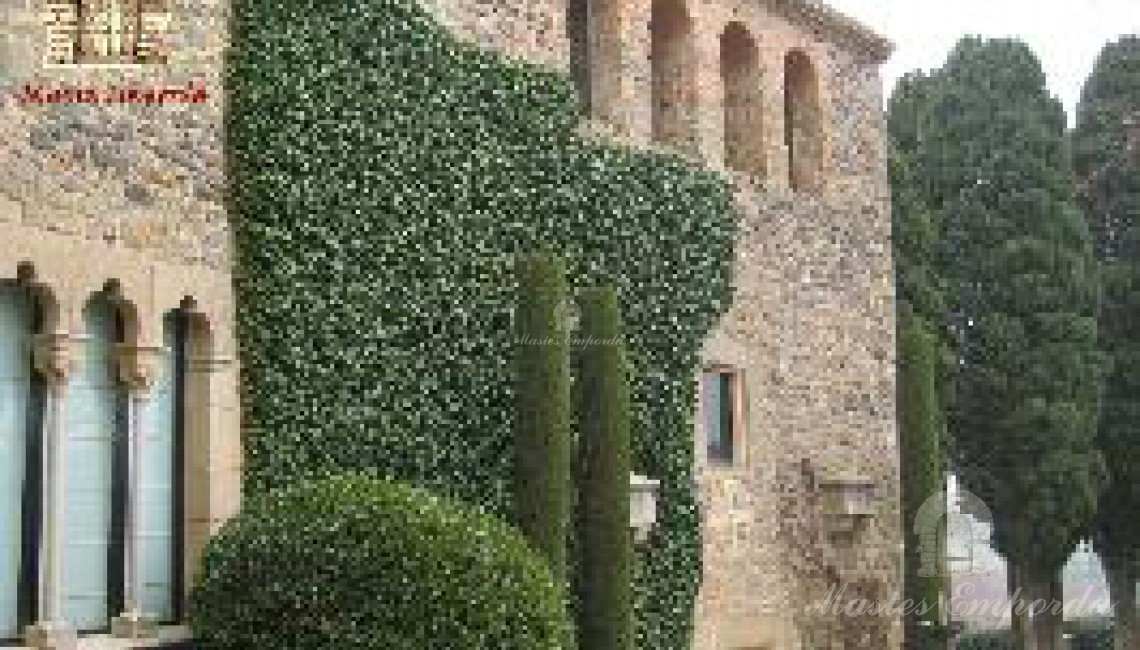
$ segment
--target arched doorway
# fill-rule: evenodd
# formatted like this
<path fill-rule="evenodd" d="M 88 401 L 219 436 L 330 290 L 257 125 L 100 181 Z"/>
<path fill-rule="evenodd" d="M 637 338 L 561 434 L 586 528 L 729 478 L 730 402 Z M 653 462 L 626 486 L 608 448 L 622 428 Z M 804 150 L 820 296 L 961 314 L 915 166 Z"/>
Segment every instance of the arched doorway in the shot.
<path fill-rule="evenodd" d="M 801 50 L 792 50 L 785 56 L 785 143 L 788 152 L 789 182 L 794 191 L 812 191 L 817 189 L 822 165 L 822 133 L 818 76 L 814 66 L 807 54 Z"/>
<path fill-rule="evenodd" d="M 727 168 L 763 177 L 765 170 L 762 123 L 762 91 L 758 52 L 755 42 L 745 27 L 740 22 L 731 22 L 720 37 L 721 78 L 724 91 L 723 117 L 724 123 L 724 163 Z"/>

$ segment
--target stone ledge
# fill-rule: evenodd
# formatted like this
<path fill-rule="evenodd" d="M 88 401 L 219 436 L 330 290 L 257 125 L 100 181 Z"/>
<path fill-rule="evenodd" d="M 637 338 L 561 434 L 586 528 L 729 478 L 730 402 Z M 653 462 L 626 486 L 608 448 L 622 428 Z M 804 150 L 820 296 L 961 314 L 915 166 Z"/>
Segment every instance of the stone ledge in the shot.
<path fill-rule="evenodd" d="M 190 629 L 186 626 L 179 625 L 175 626 L 160 626 L 154 639 L 128 639 L 116 638 L 106 634 L 83 635 L 79 639 L 75 650 L 123 650 L 133 648 L 159 648 L 166 644 L 190 640 Z M 14 646 L 7 650 L 36 650 L 27 646 Z"/>

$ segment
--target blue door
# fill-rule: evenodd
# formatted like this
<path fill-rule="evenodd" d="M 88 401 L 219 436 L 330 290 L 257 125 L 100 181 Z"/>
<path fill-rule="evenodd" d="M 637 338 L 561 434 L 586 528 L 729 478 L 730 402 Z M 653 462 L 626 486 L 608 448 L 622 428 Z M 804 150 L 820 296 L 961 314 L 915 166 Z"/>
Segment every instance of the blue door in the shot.
<path fill-rule="evenodd" d="M 30 352 L 31 310 L 23 292 L 9 285 L 0 284 L 0 639 L 10 639 L 19 636 L 20 569 L 24 558 L 22 553 L 24 484 L 26 473 L 29 394 L 31 382 Z"/>
<path fill-rule="evenodd" d="M 175 570 L 176 546 L 181 542 L 176 537 L 176 507 L 178 471 L 176 436 L 176 392 L 180 382 L 176 381 L 176 356 L 181 342 L 176 317 L 172 312 L 164 320 L 164 357 L 148 403 L 144 421 L 145 441 L 143 459 L 143 481 L 141 487 L 142 512 L 142 609 L 146 614 L 159 617 L 161 621 L 172 621 L 175 615 Z"/>
<path fill-rule="evenodd" d="M 110 559 L 113 539 L 116 456 L 121 429 L 118 416 L 120 388 L 115 376 L 114 345 L 116 338 L 115 310 L 107 301 L 97 298 L 89 303 L 84 313 L 86 339 L 76 372 L 69 384 L 66 407 L 66 511 L 63 567 L 65 616 L 78 630 L 85 631 L 107 628 L 112 614 L 109 609 Z"/>

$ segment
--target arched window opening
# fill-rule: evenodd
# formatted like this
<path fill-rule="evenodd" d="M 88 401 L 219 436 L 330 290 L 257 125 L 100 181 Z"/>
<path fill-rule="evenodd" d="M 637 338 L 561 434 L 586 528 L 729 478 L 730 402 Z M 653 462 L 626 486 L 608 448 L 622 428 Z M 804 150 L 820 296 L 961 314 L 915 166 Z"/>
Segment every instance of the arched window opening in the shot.
<path fill-rule="evenodd" d="M 721 76 L 724 93 L 723 117 L 724 123 L 724 163 L 727 168 L 763 177 L 765 170 L 762 113 L 762 88 L 758 52 L 754 40 L 742 24 L 733 21 L 722 33 L 720 43 Z"/>
<path fill-rule="evenodd" d="M 691 22 L 682 0 L 653 0 L 651 19 L 651 44 L 650 53 L 652 72 L 652 137 L 655 142 L 683 148 L 689 144 L 689 107 L 692 95 L 691 32 Z"/>
<path fill-rule="evenodd" d="M 84 341 L 75 371 L 69 382 L 65 412 L 66 462 L 63 472 L 65 477 L 65 501 L 63 578 L 64 616 L 80 631 L 102 630 L 109 627 L 111 617 L 123 611 L 125 559 L 124 555 L 128 449 L 127 392 L 117 376 L 115 346 L 123 341 L 124 320 L 107 292 L 101 292 L 88 301 L 83 313 Z"/>
<path fill-rule="evenodd" d="M 819 94 L 819 81 L 812 62 L 806 54 L 799 50 L 792 50 L 785 58 L 785 144 L 788 150 L 789 182 L 794 191 L 813 191 L 817 189 L 822 165 L 822 135 Z"/>
<path fill-rule="evenodd" d="M 38 525 L 40 506 L 40 427 L 42 420 L 42 382 L 38 381 L 33 370 L 32 335 L 36 327 L 36 308 L 28 291 L 15 283 L 3 281 L 0 285 L 0 642 L 17 640 L 24 627 L 35 620 L 36 588 L 38 581 Z"/>
<path fill-rule="evenodd" d="M 182 478 L 184 474 L 185 406 L 188 316 L 183 309 L 175 309 L 166 313 L 163 319 L 163 350 L 161 362 L 149 395 L 143 429 L 145 454 L 143 458 L 143 479 L 140 485 L 142 509 L 140 521 L 141 602 L 142 612 L 162 622 L 175 622 L 181 618 L 184 502 Z"/>

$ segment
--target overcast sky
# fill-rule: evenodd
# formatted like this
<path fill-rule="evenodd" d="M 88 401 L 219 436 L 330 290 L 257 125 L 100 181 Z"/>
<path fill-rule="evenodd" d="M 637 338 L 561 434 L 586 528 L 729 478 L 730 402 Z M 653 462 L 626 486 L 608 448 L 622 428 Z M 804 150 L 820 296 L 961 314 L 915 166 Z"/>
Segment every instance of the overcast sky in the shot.
<path fill-rule="evenodd" d="M 828 4 L 890 38 L 896 44 L 896 51 L 883 70 L 888 98 L 898 77 L 911 70 L 940 67 L 961 35 L 975 34 L 987 37 L 1016 37 L 1026 42 L 1036 52 L 1048 76 L 1051 92 L 1062 100 L 1072 123 L 1081 88 L 1103 46 L 1125 34 L 1140 34 L 1140 0 L 922 0 L 826 0 Z"/>

